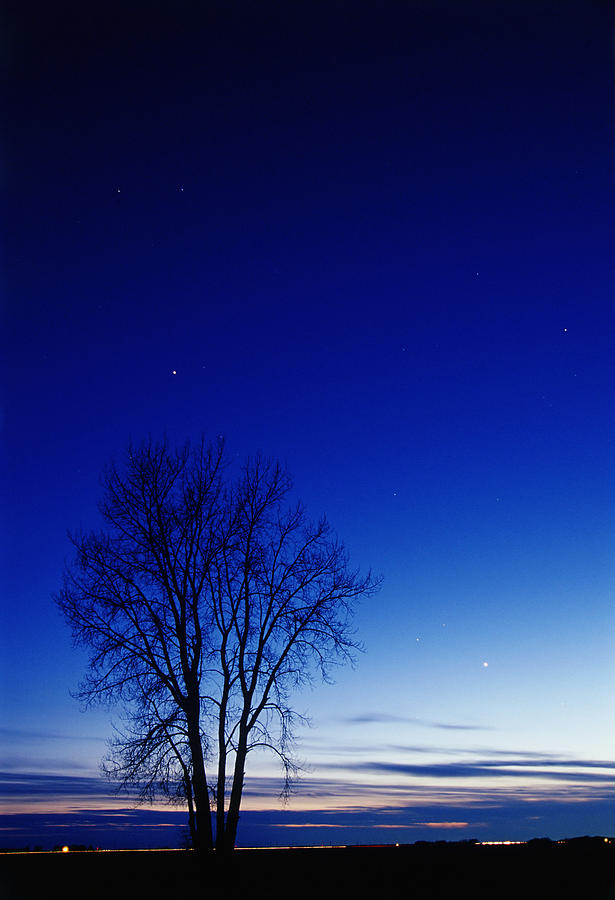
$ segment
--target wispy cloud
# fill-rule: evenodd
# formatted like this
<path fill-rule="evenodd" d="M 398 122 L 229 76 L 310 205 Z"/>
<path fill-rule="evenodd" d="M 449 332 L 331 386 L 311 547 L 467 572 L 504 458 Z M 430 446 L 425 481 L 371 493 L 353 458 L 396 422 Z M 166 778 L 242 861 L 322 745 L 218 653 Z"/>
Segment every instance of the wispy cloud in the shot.
<path fill-rule="evenodd" d="M 459 756 L 500 757 L 529 760 L 549 760 L 554 762 L 561 761 L 566 762 L 566 758 L 560 753 L 550 753 L 510 749 L 504 750 L 485 747 L 464 747 L 433 745 L 426 745 L 390 744 L 386 749 L 393 753 L 422 754 L 453 755 Z"/>
<path fill-rule="evenodd" d="M 0 726 L 0 740 L 8 742 L 16 741 L 31 740 L 41 741 L 48 740 L 75 740 L 75 734 L 65 733 L 53 730 L 21 729 L 10 727 L 4 727 Z M 79 741 L 91 741 L 102 745 L 106 742 L 106 738 L 99 736 L 93 736 L 80 733 L 78 737 Z"/>
<path fill-rule="evenodd" d="M 4 754 L 0 760 L 0 766 L 6 775 L 10 772 L 20 773 L 27 769 L 30 773 L 38 772 L 43 774 L 82 771 L 92 772 L 95 767 L 91 761 L 80 760 L 59 755 L 55 756 L 38 756 L 28 758 L 24 755 L 14 754 Z"/>
<path fill-rule="evenodd" d="M 573 781 L 589 781 L 602 782 L 615 778 L 615 762 L 600 761 L 537 759 L 505 759 L 470 762 L 441 763 L 431 764 L 372 761 L 358 763 L 357 768 L 366 771 L 396 775 L 441 779 L 452 778 L 472 778 L 476 779 L 497 777 L 534 778 Z M 602 769 L 602 773 L 586 770 Z"/>
<path fill-rule="evenodd" d="M 42 773 L 20 772 L 0 772 L 0 791 L 5 798 L 16 797 L 25 798 L 29 797 L 78 796 L 108 795 L 111 791 L 109 785 L 101 778 L 81 776 L 55 775 Z"/>
<path fill-rule="evenodd" d="M 428 728 L 461 731 L 484 731 L 493 730 L 488 726 L 465 723 L 457 723 L 441 722 L 433 720 L 427 720 L 420 718 L 395 715 L 371 712 L 345 718 L 343 721 L 348 724 L 354 725 L 375 724 L 410 724 Z"/>

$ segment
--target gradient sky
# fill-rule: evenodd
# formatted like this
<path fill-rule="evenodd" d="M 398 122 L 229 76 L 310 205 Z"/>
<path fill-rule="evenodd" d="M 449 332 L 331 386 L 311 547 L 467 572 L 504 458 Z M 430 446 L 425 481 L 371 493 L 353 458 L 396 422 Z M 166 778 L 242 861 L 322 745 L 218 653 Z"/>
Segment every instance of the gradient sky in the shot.
<path fill-rule="evenodd" d="M 326 513 L 357 565 L 383 574 L 384 588 L 362 606 L 356 624 L 367 651 L 330 686 L 316 687 L 296 698 L 313 727 L 300 731 L 297 752 L 307 771 L 286 808 L 278 801 L 279 772 L 268 758 L 253 758 L 239 838 L 244 845 L 413 841 L 446 838 L 517 839 L 615 833 L 615 467 L 614 115 L 615 17 L 610 4 L 595 2 L 398 2 L 175 3 L 25 3 L 9 15 L 3 62 L 10 79 L 3 175 L 6 221 L 4 242 L 1 693 L 3 806 L 0 846 L 75 841 L 111 846 L 177 844 L 183 812 L 133 809 L 97 775 L 115 711 L 81 712 L 70 696 L 85 666 L 51 600 L 70 552 L 66 530 L 96 526 L 100 470 L 132 440 L 166 433 L 174 441 L 224 434 L 232 455 L 262 451 L 286 462 L 312 516 Z"/>

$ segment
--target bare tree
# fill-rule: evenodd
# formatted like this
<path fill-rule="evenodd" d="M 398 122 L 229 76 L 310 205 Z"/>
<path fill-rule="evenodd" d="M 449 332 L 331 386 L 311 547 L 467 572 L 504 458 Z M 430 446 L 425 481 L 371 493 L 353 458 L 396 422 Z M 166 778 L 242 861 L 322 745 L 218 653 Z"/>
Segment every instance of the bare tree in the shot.
<path fill-rule="evenodd" d="M 256 748 L 268 747 L 280 757 L 287 781 L 293 773 L 292 734 L 297 714 L 291 704 L 294 691 L 317 675 L 329 679 L 332 666 L 351 660 L 357 647 L 351 626 L 355 600 L 378 589 L 378 580 L 350 569 L 345 551 L 324 519 L 312 524 L 300 503 L 289 505 L 290 478 L 278 463 L 258 457 L 247 461 L 236 478 L 231 476 L 221 444 L 171 450 L 167 444 L 150 441 L 130 450 L 123 470 L 111 465 L 103 475 L 104 494 L 100 509 L 106 527 L 101 533 L 71 536 L 77 558 L 68 569 L 56 602 L 72 629 L 75 642 L 90 648 L 89 669 L 77 695 L 87 704 L 101 701 L 122 703 L 128 725 L 113 741 L 108 771 L 126 786 L 137 787 L 143 798 L 161 794 L 187 802 L 193 847 L 204 850 L 214 847 L 212 817 L 215 813 L 215 846 L 221 852 L 235 846 L 248 753 Z"/>

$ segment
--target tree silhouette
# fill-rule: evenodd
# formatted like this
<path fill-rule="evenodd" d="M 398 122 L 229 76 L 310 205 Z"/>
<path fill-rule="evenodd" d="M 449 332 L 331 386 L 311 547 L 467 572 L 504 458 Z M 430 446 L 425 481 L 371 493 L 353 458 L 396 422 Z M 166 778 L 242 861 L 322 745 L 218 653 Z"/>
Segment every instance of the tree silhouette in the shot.
<path fill-rule="evenodd" d="M 328 680 L 332 666 L 349 661 L 357 647 L 351 626 L 355 600 L 378 589 L 378 580 L 350 569 L 344 547 L 332 533 L 325 518 L 311 523 L 300 503 L 289 504 L 290 477 L 278 463 L 256 456 L 233 477 L 221 443 L 176 449 L 151 440 L 129 450 L 123 469 L 112 464 L 103 474 L 102 532 L 70 536 L 77 555 L 55 600 L 72 629 L 75 643 L 90 648 L 89 670 L 76 695 L 88 705 L 99 701 L 122 703 L 126 726 L 112 742 L 107 771 L 126 786 L 137 787 L 143 798 L 161 794 L 187 802 L 193 847 L 203 850 L 213 848 L 212 812 L 215 816 L 215 848 L 225 852 L 235 846 L 248 753 L 257 747 L 269 747 L 281 758 L 287 785 L 295 767 L 290 750 L 296 711 L 291 707 L 292 693 L 318 674 Z"/>

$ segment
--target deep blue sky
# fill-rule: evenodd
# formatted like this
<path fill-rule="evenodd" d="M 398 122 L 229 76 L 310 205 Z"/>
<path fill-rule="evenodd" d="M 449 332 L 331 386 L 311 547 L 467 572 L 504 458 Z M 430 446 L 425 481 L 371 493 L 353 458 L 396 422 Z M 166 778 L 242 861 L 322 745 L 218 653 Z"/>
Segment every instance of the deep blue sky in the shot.
<path fill-rule="evenodd" d="M 615 16 L 607 2 L 415 2 L 401 3 L 319 3 L 23 4 L 9 11 L 4 63 L 10 79 L 3 180 L 5 204 L 4 279 L 2 709 L 7 797 L 2 843 L 57 842 L 51 813 L 68 815 L 77 835 L 88 814 L 119 805 L 96 775 L 111 712 L 81 713 L 69 695 L 85 664 L 50 600 L 70 551 L 65 530 L 96 525 L 99 470 L 129 442 L 166 432 L 173 441 L 223 434 L 233 455 L 261 450 L 285 461 L 310 512 L 327 514 L 358 565 L 383 573 L 386 586 L 361 609 L 357 625 L 368 652 L 336 684 L 297 698 L 314 721 L 297 748 L 310 769 L 289 808 L 279 808 L 273 765 L 256 759 L 244 843 L 300 843 L 459 837 L 505 838 L 614 832 L 615 510 L 614 74 Z M 96 822 L 98 843 L 134 845 L 143 836 Z"/>

